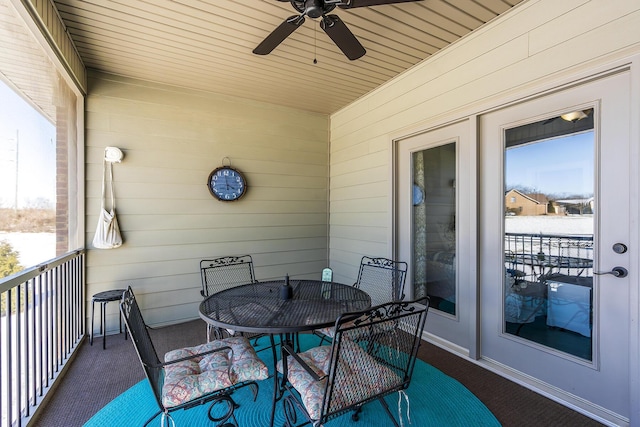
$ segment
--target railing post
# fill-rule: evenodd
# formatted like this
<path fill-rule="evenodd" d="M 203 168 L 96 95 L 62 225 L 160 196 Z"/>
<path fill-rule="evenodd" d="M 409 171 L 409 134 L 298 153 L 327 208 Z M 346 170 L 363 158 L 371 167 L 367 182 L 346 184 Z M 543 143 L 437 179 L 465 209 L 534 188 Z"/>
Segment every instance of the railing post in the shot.
<path fill-rule="evenodd" d="M 64 365 L 76 350 L 81 339 L 84 335 L 84 250 L 78 250 L 12 276 L 0 280 L 0 294 L 5 305 L 0 312 L 2 323 L 0 330 L 0 382 L 2 389 L 0 396 L 0 427 L 14 427 L 26 424 L 37 410 L 43 398 L 50 389 Z"/>

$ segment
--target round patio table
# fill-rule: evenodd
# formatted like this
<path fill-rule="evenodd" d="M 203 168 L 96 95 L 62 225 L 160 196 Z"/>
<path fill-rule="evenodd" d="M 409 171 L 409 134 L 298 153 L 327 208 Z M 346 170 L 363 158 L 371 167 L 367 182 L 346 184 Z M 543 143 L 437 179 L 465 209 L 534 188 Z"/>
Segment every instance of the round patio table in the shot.
<path fill-rule="evenodd" d="M 290 280 L 291 292 L 290 298 L 284 299 L 282 294 L 283 280 L 260 282 L 243 285 L 221 291 L 211 295 L 200 304 L 199 311 L 202 319 L 213 326 L 243 332 L 277 334 L 301 332 L 332 326 L 340 315 L 349 312 L 365 310 L 371 306 L 371 297 L 365 292 L 355 287 L 338 283 L 315 280 L 295 280 Z"/>
<path fill-rule="evenodd" d="M 206 298 L 199 306 L 200 317 L 214 327 L 241 332 L 269 334 L 271 338 L 271 345 L 274 362 L 274 392 L 269 426 L 273 426 L 276 402 L 282 397 L 282 391 L 278 385 L 278 377 L 276 367 L 277 357 L 273 335 L 281 335 L 281 341 L 291 343 L 292 334 L 333 326 L 339 316 L 345 313 L 365 310 L 371 306 L 371 297 L 365 292 L 355 287 L 333 282 L 325 282 L 317 280 L 292 280 L 290 282 L 291 290 L 283 290 L 284 280 L 251 283 L 223 290 Z"/>

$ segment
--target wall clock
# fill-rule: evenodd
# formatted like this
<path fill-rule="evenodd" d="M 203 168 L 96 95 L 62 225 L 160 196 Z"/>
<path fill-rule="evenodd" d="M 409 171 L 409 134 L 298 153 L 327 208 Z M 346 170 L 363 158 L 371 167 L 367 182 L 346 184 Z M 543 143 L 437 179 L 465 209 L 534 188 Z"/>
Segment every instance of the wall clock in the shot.
<path fill-rule="evenodd" d="M 230 166 L 222 166 L 217 168 L 210 173 L 207 181 L 207 185 L 213 197 L 220 201 L 236 201 L 246 194 L 247 188 L 246 180 L 241 172 Z"/>
<path fill-rule="evenodd" d="M 416 206 L 423 202 L 424 198 L 424 193 L 422 189 L 419 185 L 415 184 L 414 183 L 412 193 L 413 205 Z"/>

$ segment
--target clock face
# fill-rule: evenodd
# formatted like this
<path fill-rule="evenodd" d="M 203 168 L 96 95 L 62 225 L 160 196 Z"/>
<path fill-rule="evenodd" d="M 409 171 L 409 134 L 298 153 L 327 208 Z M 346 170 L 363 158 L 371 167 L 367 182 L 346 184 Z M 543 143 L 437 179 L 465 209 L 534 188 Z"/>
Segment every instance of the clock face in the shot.
<path fill-rule="evenodd" d="M 229 166 L 223 166 L 214 170 L 209 176 L 207 183 L 209 190 L 214 197 L 221 201 L 234 201 L 239 199 L 246 193 L 247 187 L 244 177 L 239 171 Z"/>
<path fill-rule="evenodd" d="M 413 205 L 416 206 L 420 204 L 424 199 L 424 193 L 421 187 L 414 183 L 413 188 Z"/>

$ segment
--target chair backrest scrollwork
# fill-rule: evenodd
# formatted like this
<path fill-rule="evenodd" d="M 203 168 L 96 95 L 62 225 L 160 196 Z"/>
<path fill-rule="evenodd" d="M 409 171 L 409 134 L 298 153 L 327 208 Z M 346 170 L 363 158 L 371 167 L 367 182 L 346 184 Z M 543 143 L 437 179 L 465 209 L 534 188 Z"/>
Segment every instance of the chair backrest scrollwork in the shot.
<path fill-rule="evenodd" d="M 204 298 L 217 292 L 234 287 L 254 282 L 255 278 L 253 263 L 251 255 L 244 255 L 242 256 L 226 256 L 213 259 L 202 260 L 200 264 L 202 287 L 201 293 Z"/>
<path fill-rule="evenodd" d="M 404 290 L 407 268 L 407 262 L 396 261 L 385 258 L 375 258 L 364 256 L 361 261 L 357 280 L 355 286 L 365 291 L 371 296 L 373 305 L 383 304 L 389 302 L 400 301 L 404 299 Z"/>

